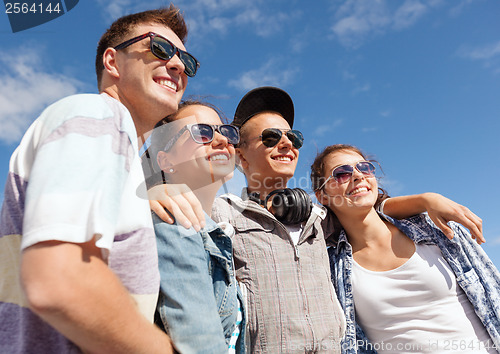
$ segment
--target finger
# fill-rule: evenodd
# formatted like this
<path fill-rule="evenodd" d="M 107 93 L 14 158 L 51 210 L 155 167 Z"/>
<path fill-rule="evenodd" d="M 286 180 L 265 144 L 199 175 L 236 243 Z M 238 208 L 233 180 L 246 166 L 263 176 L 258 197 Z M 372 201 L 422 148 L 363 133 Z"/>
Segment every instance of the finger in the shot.
<path fill-rule="evenodd" d="M 436 225 L 436 226 L 440 228 L 447 238 L 451 240 L 454 236 L 454 233 L 452 229 L 447 225 L 446 221 L 440 218 L 435 218 L 437 219 L 432 219 Z"/>
<path fill-rule="evenodd" d="M 176 220 L 183 226 L 188 229 L 192 227 L 197 231 L 201 230 L 200 222 L 193 209 L 190 203 L 186 198 L 186 194 L 179 194 L 172 197 L 174 206 L 176 207 L 171 210 Z"/>
<path fill-rule="evenodd" d="M 470 219 L 474 226 L 474 231 L 470 229 L 472 235 L 473 232 L 476 233 L 477 240 L 481 240 L 481 244 L 482 243 L 486 242 L 486 239 L 484 237 L 482 223 L 482 219 L 475 214 L 471 211 L 467 210 L 466 216 Z"/>
<path fill-rule="evenodd" d="M 192 227 L 197 231 L 199 231 L 200 230 L 199 225 L 196 225 L 191 222 L 189 217 L 187 217 L 180 206 L 178 198 L 175 199 L 177 200 L 172 201 L 171 205 L 168 209 L 168 210 L 173 216 L 177 223 L 183 226 L 184 228 L 189 229 Z"/>
<path fill-rule="evenodd" d="M 150 209 L 161 219 L 165 222 L 169 224 L 173 224 L 174 222 L 174 218 L 167 211 L 162 205 L 159 201 L 150 201 Z M 161 201 L 165 204 L 170 204 L 165 200 Z"/>
<path fill-rule="evenodd" d="M 191 207 L 195 217 L 197 219 L 198 223 L 202 228 L 206 226 L 205 219 L 205 214 L 202 206 L 199 200 L 190 189 L 187 193 L 184 193 L 184 197 Z"/>
<path fill-rule="evenodd" d="M 472 238 L 475 239 L 478 244 L 484 243 L 485 241 L 482 232 L 482 220 L 475 215 L 475 214 L 471 212 L 467 209 L 464 214 L 464 215 L 454 220 L 461 224 L 469 230 Z"/>

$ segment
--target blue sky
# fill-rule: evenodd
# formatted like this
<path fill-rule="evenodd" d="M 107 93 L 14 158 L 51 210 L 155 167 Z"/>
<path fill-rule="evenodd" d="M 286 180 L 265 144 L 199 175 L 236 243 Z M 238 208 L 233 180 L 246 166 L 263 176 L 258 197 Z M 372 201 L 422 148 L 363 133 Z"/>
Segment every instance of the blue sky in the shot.
<path fill-rule="evenodd" d="M 309 166 L 318 150 L 329 144 L 348 143 L 356 145 L 377 159 L 386 173 L 382 183 L 392 196 L 435 191 L 467 206 L 483 219 L 486 242 L 484 249 L 500 268 L 500 246 L 499 189 L 494 186 L 500 173 L 498 137 L 500 118 L 500 0 L 361 0 L 355 1 L 317 0 L 308 2 L 295 0 L 197 0 L 175 2 L 183 11 L 190 28 L 186 48 L 202 62 L 198 75 L 190 80 L 186 94 L 207 96 L 231 118 L 240 98 L 250 89 L 264 85 L 278 86 L 289 92 L 295 102 L 296 114 L 295 127 L 304 133 L 306 141 L 301 151 L 296 176 L 291 185 L 309 190 L 308 177 Z M 138 2 L 127 0 L 82 0 L 74 9 L 57 19 L 37 27 L 12 34 L 5 11 L 0 16 L 0 146 L 0 183 L 4 184 L 10 156 L 28 126 L 48 104 L 71 93 L 96 92 L 94 66 L 95 47 L 100 36 L 115 18 L 124 14 L 167 5 L 165 1 Z M 238 191 L 245 180 L 238 173 L 230 184 L 230 190 Z"/>

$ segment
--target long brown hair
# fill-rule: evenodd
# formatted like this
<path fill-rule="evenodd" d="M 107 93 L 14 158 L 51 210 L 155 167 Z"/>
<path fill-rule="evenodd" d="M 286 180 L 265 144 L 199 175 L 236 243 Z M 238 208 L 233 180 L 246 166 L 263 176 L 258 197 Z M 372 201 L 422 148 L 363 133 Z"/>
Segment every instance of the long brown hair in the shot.
<path fill-rule="evenodd" d="M 317 154 L 316 158 L 311 166 L 311 172 L 310 176 L 311 180 L 312 188 L 316 192 L 322 185 L 327 177 L 324 177 L 326 172 L 325 169 L 325 161 L 327 157 L 331 154 L 335 152 L 342 151 L 351 151 L 358 154 L 368 161 L 377 162 L 374 160 L 369 158 L 358 148 L 354 146 L 345 144 L 336 144 L 327 146 L 324 150 Z M 378 197 L 374 207 L 377 207 L 381 204 L 383 200 L 389 197 L 387 191 L 379 187 L 378 190 Z"/>

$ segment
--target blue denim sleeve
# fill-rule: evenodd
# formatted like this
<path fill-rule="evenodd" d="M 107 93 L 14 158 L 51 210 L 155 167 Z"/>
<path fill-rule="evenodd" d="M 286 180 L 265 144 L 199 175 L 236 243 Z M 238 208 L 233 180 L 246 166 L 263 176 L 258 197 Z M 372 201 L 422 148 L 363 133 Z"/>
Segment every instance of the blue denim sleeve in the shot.
<path fill-rule="evenodd" d="M 229 347 L 226 343 L 220 318 L 217 308 L 212 281 L 208 268 L 208 261 L 201 234 L 193 230 L 186 230 L 181 226 L 168 224 L 161 221 L 154 215 L 153 219 L 156 235 L 159 259 L 159 267 L 161 279 L 158 310 L 165 328 L 177 350 L 183 353 L 227 353 Z"/>

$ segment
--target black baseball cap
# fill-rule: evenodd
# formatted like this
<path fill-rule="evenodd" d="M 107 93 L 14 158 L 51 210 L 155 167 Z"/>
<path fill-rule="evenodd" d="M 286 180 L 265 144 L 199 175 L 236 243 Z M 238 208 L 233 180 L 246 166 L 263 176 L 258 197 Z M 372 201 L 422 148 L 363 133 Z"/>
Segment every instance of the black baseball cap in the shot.
<path fill-rule="evenodd" d="M 292 99 L 284 90 L 274 87 L 267 86 L 253 89 L 246 94 L 240 101 L 237 107 L 232 124 L 240 128 L 244 124 L 251 118 L 257 114 L 262 112 L 269 111 L 277 112 L 279 114 L 287 121 L 291 128 L 293 127 L 294 117 L 294 107 Z"/>

